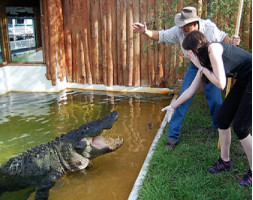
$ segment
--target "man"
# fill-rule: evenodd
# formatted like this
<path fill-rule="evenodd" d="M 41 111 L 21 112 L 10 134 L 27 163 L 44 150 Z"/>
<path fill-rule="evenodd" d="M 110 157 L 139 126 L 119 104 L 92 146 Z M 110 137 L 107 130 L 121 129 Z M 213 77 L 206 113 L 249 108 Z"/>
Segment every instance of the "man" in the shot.
<path fill-rule="evenodd" d="M 205 20 L 198 18 L 196 8 L 192 7 L 184 7 L 181 13 L 176 14 L 174 18 L 175 26 L 171 27 L 170 29 L 158 31 L 154 30 L 147 30 L 146 23 L 142 24 L 137 22 L 132 25 L 133 29 L 141 34 L 145 35 L 151 39 L 159 42 L 172 43 L 180 45 L 186 58 L 186 51 L 182 47 L 182 43 L 186 35 L 191 32 L 195 30 L 199 30 L 207 37 L 208 41 L 213 42 L 222 42 L 230 43 L 235 45 L 239 45 L 239 37 L 232 36 L 232 39 L 224 32 L 218 29 L 218 28 L 214 23 L 209 20 Z M 174 149 L 178 143 L 178 138 L 181 131 L 182 125 L 183 120 L 189 107 L 193 97 L 187 101 L 176 109 L 171 119 L 168 134 L 169 137 L 166 146 L 167 150 L 169 151 Z M 219 109 L 222 103 L 221 90 L 219 89 L 211 83 L 205 84 L 205 93 L 208 104 L 213 122 L 213 127 L 217 130 L 216 116 Z M 183 83 L 181 89 L 182 94 L 191 84 L 197 73 L 198 69 L 191 61 L 184 76 Z"/>

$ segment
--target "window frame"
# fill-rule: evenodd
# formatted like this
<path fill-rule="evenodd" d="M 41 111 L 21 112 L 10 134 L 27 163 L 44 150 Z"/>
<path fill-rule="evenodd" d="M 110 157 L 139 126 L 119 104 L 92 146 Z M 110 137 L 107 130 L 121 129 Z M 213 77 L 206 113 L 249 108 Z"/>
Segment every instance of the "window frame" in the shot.
<path fill-rule="evenodd" d="M 3 62 L 0 62 L 0 67 L 2 67 L 10 64 L 11 65 L 29 65 L 27 66 L 34 65 L 38 65 L 45 64 L 45 54 L 44 50 L 45 50 L 43 42 L 43 31 L 42 27 L 41 10 L 41 0 L 32 1 L 26 0 L 1 0 L 0 3 L 0 32 L 1 30 L 0 37 L 0 43 L 2 39 L 3 58 Z M 36 43 L 37 41 L 37 35 L 39 35 L 40 48 L 42 48 L 42 55 L 43 61 L 33 62 L 16 62 L 12 61 L 11 55 L 9 38 L 8 33 L 8 24 L 6 12 L 6 7 L 12 7 L 10 6 L 17 7 L 33 7 L 36 12 L 34 12 L 34 28 L 36 32 Z M 38 33 L 37 30 L 41 32 Z"/>

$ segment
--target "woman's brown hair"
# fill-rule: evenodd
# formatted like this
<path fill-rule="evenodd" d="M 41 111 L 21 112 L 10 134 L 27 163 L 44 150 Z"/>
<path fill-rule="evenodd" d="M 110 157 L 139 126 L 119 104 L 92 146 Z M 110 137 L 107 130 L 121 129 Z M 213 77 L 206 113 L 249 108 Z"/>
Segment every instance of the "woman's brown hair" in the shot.
<path fill-rule="evenodd" d="M 206 38 L 204 34 L 199 31 L 193 31 L 189 33 L 188 33 L 185 38 L 183 42 L 182 47 L 186 50 L 192 50 L 193 53 L 199 58 L 200 64 L 208 69 L 212 72 L 213 71 L 211 65 L 208 53 L 208 47 L 210 43 Z M 204 84 L 210 82 L 204 74 L 202 76 L 202 81 Z"/>

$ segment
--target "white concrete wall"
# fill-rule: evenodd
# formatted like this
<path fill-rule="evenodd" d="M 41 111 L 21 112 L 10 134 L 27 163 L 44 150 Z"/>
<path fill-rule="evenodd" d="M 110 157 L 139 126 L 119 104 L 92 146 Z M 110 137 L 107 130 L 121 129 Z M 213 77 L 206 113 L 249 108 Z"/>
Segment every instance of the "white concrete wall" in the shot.
<path fill-rule="evenodd" d="M 13 91 L 24 92 L 58 92 L 65 89 L 72 89 L 95 90 L 116 92 L 137 92 L 156 93 L 167 94 L 170 90 L 166 88 L 160 88 L 138 87 L 134 87 L 114 86 L 110 87 L 103 85 L 94 85 L 71 83 L 67 83 L 65 78 L 62 82 L 57 78 L 56 86 L 52 86 L 51 80 L 47 80 L 45 76 L 46 72 L 46 65 L 26 66 L 18 66 L 8 65 L 10 66 L 0 67 L 0 95 L 9 92 Z"/>
<path fill-rule="evenodd" d="M 5 69 L 3 68 L 4 67 L 0 68 L 0 94 L 2 94 L 8 92 L 9 89 L 8 84 L 9 86 L 7 79 L 8 81 L 8 77 Z"/>
<path fill-rule="evenodd" d="M 57 92 L 66 88 L 66 81 L 59 82 L 57 79 L 57 84 L 56 86 L 52 86 L 51 81 L 46 79 L 45 75 L 46 73 L 46 69 L 45 65 L 37 65 L 35 66 L 9 66 L 1 67 L 0 70 L 0 94 L 4 94 L 4 93 L 12 91 L 29 92 Z"/>

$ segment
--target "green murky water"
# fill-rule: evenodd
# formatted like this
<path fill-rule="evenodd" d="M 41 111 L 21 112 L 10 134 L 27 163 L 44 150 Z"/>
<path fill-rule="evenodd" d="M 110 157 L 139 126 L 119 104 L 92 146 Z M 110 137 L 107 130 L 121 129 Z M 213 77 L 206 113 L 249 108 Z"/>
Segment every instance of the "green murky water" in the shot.
<path fill-rule="evenodd" d="M 48 142 L 58 136 L 71 130 L 77 128 L 84 123 L 95 120 L 105 115 L 114 110 L 118 111 L 119 118 L 114 124 L 112 129 L 104 131 L 101 135 L 109 135 L 113 137 L 121 137 L 125 140 L 123 146 L 118 150 L 112 153 L 94 159 L 92 166 L 83 171 L 69 174 L 59 179 L 55 185 L 50 191 L 49 199 L 56 200 L 85 200 L 102 199 L 123 200 L 127 199 L 138 174 L 146 157 L 147 153 L 164 117 L 164 113 L 160 109 L 169 104 L 171 99 L 165 95 L 143 94 L 129 94 L 117 93 L 91 92 L 75 90 L 58 93 L 49 94 L 47 93 L 11 93 L 0 96 L 0 164 L 8 160 L 8 159 L 25 151 L 31 147 Z M 21 199 L 29 192 L 29 199 L 34 199 L 34 193 L 26 190 L 15 192 L 5 194 L 0 199 Z"/>

